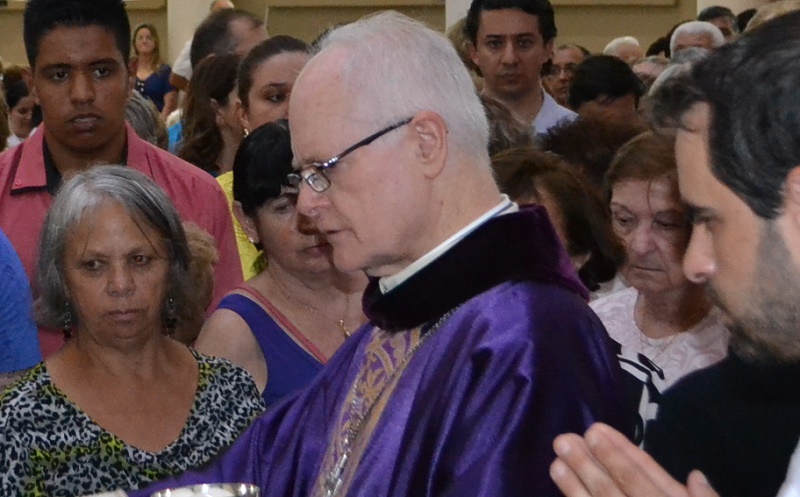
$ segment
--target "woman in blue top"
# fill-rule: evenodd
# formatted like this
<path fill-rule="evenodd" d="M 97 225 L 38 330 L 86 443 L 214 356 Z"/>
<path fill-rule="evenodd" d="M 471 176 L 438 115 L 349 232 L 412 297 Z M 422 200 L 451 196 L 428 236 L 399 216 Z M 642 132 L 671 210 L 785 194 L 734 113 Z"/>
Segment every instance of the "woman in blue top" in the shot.
<path fill-rule="evenodd" d="M 288 129 L 284 120 L 257 128 L 241 144 L 234 160 L 234 212 L 251 241 L 264 251 L 265 267 L 257 275 L 226 296 L 204 326 L 196 343 L 197 351 L 226 358 L 250 372 L 268 405 L 308 383 L 350 334 L 366 321 L 361 308 L 361 295 L 366 284 L 364 273 L 353 274 L 337 271 L 331 260 L 331 247 L 324 238 L 295 207 L 298 190 L 289 185 L 286 177 L 291 171 L 292 154 Z"/>
<path fill-rule="evenodd" d="M 160 55 L 158 34 L 154 26 L 147 23 L 138 25 L 134 30 L 133 37 L 133 47 L 136 63 L 136 73 L 135 86 L 136 90 L 155 104 L 163 120 L 177 107 L 177 91 L 169 82 L 171 71 L 170 66 L 162 62 Z"/>

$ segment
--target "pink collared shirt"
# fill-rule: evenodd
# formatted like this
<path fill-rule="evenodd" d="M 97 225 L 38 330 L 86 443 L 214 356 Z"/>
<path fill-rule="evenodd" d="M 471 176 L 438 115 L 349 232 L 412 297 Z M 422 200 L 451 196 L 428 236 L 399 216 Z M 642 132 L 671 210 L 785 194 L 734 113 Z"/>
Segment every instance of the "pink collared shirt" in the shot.
<path fill-rule="evenodd" d="M 183 219 L 193 222 L 210 233 L 217 242 L 219 261 L 215 266 L 214 299 L 209 309 L 213 310 L 220 299 L 242 281 L 243 277 L 226 198 L 216 181 L 209 174 L 169 153 L 156 148 L 138 137 L 127 124 L 127 165 L 145 174 L 166 191 Z M 0 154 L 0 226 L 12 243 L 22 262 L 36 295 L 36 265 L 39 239 L 45 216 L 53 198 L 46 189 L 46 176 L 43 151 L 44 125 L 42 125 L 22 145 Z M 63 345 L 62 332 L 39 328 L 39 335 L 43 356 L 48 357 Z"/>

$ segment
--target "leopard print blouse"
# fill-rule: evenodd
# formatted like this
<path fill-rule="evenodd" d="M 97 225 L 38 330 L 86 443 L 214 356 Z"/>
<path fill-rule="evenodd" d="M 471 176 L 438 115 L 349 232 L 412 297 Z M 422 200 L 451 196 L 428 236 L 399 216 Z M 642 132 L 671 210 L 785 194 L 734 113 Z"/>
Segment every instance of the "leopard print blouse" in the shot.
<path fill-rule="evenodd" d="M 199 366 L 199 381 L 194 403 L 186 424 L 178 439 L 158 453 L 152 453 L 131 446 L 99 426 L 53 384 L 44 363 L 39 364 L 0 396 L 0 495 L 7 497 L 70 497 L 122 489 L 137 488 L 145 484 L 203 464 L 232 442 L 264 408 L 264 404 L 250 376 L 243 370 L 224 360 L 205 356 L 193 351 Z"/>

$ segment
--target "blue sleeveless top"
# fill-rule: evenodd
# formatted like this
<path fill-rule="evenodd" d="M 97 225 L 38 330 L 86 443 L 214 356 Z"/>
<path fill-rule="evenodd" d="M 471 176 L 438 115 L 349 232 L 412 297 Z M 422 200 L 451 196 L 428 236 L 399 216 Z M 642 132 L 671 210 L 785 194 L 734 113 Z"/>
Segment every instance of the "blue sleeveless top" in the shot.
<path fill-rule="evenodd" d="M 243 295 L 234 293 L 225 296 L 217 308 L 230 310 L 241 316 L 253 333 L 259 345 L 267 365 L 267 383 L 261 395 L 268 407 L 285 396 L 307 385 L 323 367 L 321 363 L 291 338 L 262 305 Z"/>

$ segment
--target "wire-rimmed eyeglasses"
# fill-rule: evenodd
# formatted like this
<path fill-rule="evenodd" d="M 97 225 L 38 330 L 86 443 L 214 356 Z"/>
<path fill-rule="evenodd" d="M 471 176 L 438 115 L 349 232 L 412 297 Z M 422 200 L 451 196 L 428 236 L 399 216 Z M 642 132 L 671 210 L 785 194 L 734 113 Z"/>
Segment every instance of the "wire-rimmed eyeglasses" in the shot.
<path fill-rule="evenodd" d="M 301 166 L 287 176 L 289 183 L 298 189 L 303 181 L 316 192 L 320 193 L 325 191 L 330 187 L 331 183 L 323 170 L 334 168 L 344 157 L 360 148 L 368 145 L 384 135 L 411 122 L 414 117 L 409 117 L 393 124 L 371 135 L 349 147 L 339 154 L 323 162 L 317 162 L 311 163 Z"/>

